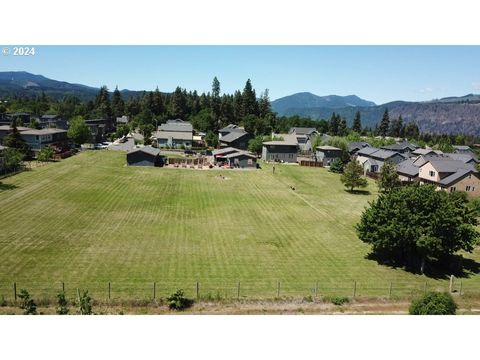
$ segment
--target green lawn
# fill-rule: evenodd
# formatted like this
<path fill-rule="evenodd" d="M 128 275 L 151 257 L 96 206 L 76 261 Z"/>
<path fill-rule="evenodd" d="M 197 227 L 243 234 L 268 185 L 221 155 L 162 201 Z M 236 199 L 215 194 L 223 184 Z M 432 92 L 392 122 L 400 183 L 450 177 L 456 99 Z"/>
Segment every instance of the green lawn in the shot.
<path fill-rule="evenodd" d="M 359 296 L 388 296 L 391 281 L 393 295 L 410 294 L 413 288 L 422 292 L 426 280 L 429 288 L 448 286 L 448 281 L 432 279 L 380 265 L 366 258 L 369 248 L 356 237 L 354 227 L 363 209 L 376 195 L 376 185 L 369 180 L 369 195 L 355 195 L 345 192 L 337 175 L 320 168 L 278 165 L 274 176 L 267 164 L 260 170 L 199 170 L 125 167 L 125 153 L 110 151 L 87 151 L 68 159 L 41 167 L 1 180 L 0 193 L 0 296 L 12 298 L 12 282 L 38 296 L 53 296 L 63 281 L 69 295 L 73 296 L 76 288 L 88 288 L 95 298 L 105 299 L 110 281 L 113 298 L 146 298 L 153 295 L 153 282 L 156 282 L 156 294 L 161 297 L 180 287 L 193 295 L 198 281 L 201 296 L 237 296 L 237 287 L 240 280 L 240 295 L 248 297 L 275 297 L 280 280 L 280 296 L 308 296 L 318 287 L 318 294 L 352 295 L 355 280 Z M 480 275 L 462 279 L 463 291 L 480 290 Z M 468 257 L 480 259 L 479 251 Z"/>

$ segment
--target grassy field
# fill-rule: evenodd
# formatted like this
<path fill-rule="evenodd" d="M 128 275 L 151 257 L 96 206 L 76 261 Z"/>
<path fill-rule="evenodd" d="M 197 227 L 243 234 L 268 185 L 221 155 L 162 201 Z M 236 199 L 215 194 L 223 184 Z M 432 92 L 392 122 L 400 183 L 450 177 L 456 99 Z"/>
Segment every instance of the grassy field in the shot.
<path fill-rule="evenodd" d="M 156 282 L 156 296 L 163 296 L 181 287 L 194 296 L 198 281 L 200 295 L 204 297 L 237 297 L 239 280 L 241 297 L 276 297 L 280 281 L 280 296 L 308 296 L 317 291 L 318 295 L 329 294 L 352 295 L 355 281 L 357 296 L 388 296 L 392 282 L 392 295 L 404 295 L 416 291 L 423 291 L 426 280 L 428 288 L 448 286 L 448 280 L 437 280 L 380 265 L 365 258 L 370 248 L 356 238 L 354 227 L 363 209 L 376 195 L 376 185 L 369 180 L 368 194 L 356 195 L 345 192 L 337 175 L 323 169 L 294 166 L 277 166 L 275 176 L 267 164 L 260 170 L 203 170 L 126 167 L 124 153 L 111 151 L 87 151 L 68 159 L 41 167 L 1 180 L 0 191 L 0 295 L 12 299 L 12 282 L 38 296 L 53 297 L 63 281 L 69 295 L 73 296 L 76 288 L 87 289 L 97 298 L 104 299 L 108 296 L 108 282 L 111 282 L 111 298 L 147 298 L 153 296 L 153 282 Z M 480 275 L 472 275 L 462 280 L 462 291 L 480 291 Z M 480 252 L 476 251 L 470 258 L 480 260 Z"/>

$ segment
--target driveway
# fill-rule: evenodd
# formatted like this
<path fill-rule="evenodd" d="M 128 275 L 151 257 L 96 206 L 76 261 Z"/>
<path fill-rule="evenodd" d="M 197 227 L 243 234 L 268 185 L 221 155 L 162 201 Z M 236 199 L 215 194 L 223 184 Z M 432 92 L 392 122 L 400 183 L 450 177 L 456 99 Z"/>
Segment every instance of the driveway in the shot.
<path fill-rule="evenodd" d="M 129 138 L 125 143 L 113 144 L 109 145 L 108 148 L 109 150 L 124 151 L 129 151 L 135 147 L 134 139 L 133 138 Z"/>

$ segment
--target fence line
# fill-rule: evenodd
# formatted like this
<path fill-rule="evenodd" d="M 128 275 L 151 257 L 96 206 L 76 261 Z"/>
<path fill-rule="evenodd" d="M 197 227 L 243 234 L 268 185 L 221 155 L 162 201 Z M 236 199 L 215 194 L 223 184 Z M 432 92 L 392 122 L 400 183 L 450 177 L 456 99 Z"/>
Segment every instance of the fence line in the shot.
<path fill-rule="evenodd" d="M 77 284 L 62 282 L 58 282 L 54 284 L 28 284 L 20 282 L 0 282 L 0 301 L 17 301 L 19 291 L 25 289 L 35 298 L 47 301 L 55 301 L 57 294 L 62 291 L 71 299 L 78 298 L 80 291 L 87 290 L 92 298 L 99 301 L 124 300 L 153 300 L 165 298 L 179 289 L 183 289 L 187 296 L 201 300 L 220 300 L 224 299 L 235 300 L 247 300 L 285 298 L 302 298 L 314 299 L 338 296 L 357 298 L 409 298 L 422 295 L 429 291 L 445 291 L 460 296 L 468 295 L 473 296 L 480 296 L 480 284 L 466 284 L 460 279 L 452 279 L 452 281 L 443 283 L 427 282 L 410 283 L 406 282 L 364 283 L 355 280 L 349 283 L 336 284 L 324 283 L 317 281 L 310 283 L 286 282 L 281 280 L 260 282 L 250 281 L 236 281 L 220 284 L 213 284 L 207 281 L 198 281 L 188 284 L 171 281 L 137 283 L 133 284 L 110 281 L 105 283 Z"/>

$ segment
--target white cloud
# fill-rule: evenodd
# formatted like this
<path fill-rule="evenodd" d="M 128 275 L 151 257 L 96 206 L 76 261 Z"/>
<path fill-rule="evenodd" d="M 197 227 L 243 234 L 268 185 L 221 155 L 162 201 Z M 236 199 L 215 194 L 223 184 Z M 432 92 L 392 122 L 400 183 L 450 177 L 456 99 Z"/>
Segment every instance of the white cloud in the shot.
<path fill-rule="evenodd" d="M 430 93 L 434 91 L 434 89 L 430 87 L 425 87 L 427 88 L 423 88 L 418 91 L 421 93 Z"/>

